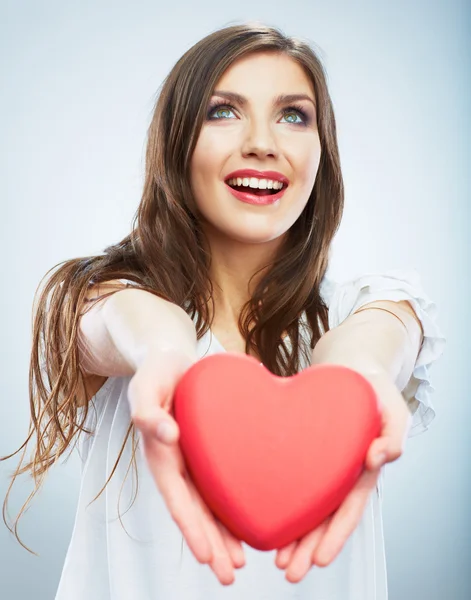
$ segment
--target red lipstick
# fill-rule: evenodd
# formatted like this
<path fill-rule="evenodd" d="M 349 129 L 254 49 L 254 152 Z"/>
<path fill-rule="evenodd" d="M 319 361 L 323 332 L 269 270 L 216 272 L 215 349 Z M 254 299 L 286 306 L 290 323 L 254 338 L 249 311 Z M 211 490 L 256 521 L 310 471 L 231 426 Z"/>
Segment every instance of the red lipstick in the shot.
<path fill-rule="evenodd" d="M 232 172 L 225 177 L 225 181 L 236 177 L 245 178 L 255 177 L 259 179 L 269 179 L 282 182 L 286 186 L 288 186 L 289 182 L 288 178 L 279 172 L 269 170 L 265 171 L 261 171 L 252 169 L 241 169 Z"/>
<path fill-rule="evenodd" d="M 231 193 L 238 199 L 243 202 L 258 205 L 267 205 L 272 204 L 279 200 L 284 194 L 289 184 L 289 179 L 280 172 L 272 171 L 260 171 L 252 169 L 241 169 L 233 172 L 225 177 L 225 182 Z M 254 177 L 258 179 L 268 179 L 283 183 L 283 188 L 273 194 L 268 194 L 260 195 L 249 192 L 250 188 L 246 188 L 243 190 L 232 188 L 227 182 L 232 179 L 237 178 L 249 178 Z"/>
<path fill-rule="evenodd" d="M 259 196 L 255 194 L 243 191 L 237 190 L 226 184 L 230 192 L 238 199 L 244 202 L 257 205 L 265 205 L 272 204 L 278 200 L 285 194 L 286 188 L 282 188 L 276 193 L 267 195 Z"/>

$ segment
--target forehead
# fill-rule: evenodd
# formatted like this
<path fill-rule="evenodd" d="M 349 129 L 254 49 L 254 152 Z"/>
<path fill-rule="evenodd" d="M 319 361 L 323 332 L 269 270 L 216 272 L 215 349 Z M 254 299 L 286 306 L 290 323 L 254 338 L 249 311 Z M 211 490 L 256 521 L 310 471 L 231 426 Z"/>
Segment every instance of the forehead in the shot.
<path fill-rule="evenodd" d="M 297 61 L 283 53 L 275 52 L 256 52 L 243 57 L 234 62 L 224 73 L 216 84 L 216 89 L 237 91 L 249 97 L 251 91 L 255 92 L 263 90 L 270 96 L 275 96 L 281 93 L 309 93 L 314 95 L 314 90 L 311 82 L 303 68 Z"/>

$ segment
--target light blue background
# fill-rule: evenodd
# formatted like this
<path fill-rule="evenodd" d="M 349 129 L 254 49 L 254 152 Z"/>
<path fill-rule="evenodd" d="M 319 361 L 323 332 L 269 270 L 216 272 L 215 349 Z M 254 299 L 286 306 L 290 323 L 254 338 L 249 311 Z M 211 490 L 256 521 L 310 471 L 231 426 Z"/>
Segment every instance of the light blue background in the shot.
<path fill-rule="evenodd" d="M 0 97 L 0 178 L 2 259 L 1 270 L 2 391 L 0 402 L 0 456 L 9 453 L 25 439 L 29 420 L 28 377 L 32 297 L 41 277 L 55 264 L 70 258 L 98 253 L 127 234 L 140 197 L 144 162 L 145 138 L 157 88 L 181 54 L 204 35 L 222 26 L 246 20 L 260 20 L 315 43 L 326 66 L 337 119 L 346 194 L 344 221 L 333 247 L 331 275 L 340 280 L 369 271 L 409 267 L 418 269 L 427 292 L 438 305 L 440 325 L 449 342 L 444 357 L 431 369 L 437 418 L 427 433 L 409 441 L 404 457 L 386 468 L 384 519 L 391 600 L 463 600 L 471 598 L 470 434 L 471 402 L 469 389 L 470 211 L 470 3 L 463 0 L 372 2 L 293 0 L 281 4 L 260 0 L 231 2 L 86 1 L 2 1 L 0 7 L 1 92 Z M 56 467 L 20 526 L 20 537 L 41 556 L 27 554 L 2 525 L 0 529 L 0 597 L 4 600 L 51 600 L 54 596 L 72 528 L 79 484 L 79 464 L 75 455 L 65 465 Z M 12 495 L 12 516 L 18 511 L 32 486 L 25 477 Z M 2 501 L 15 460 L 0 464 L 0 497 Z"/>

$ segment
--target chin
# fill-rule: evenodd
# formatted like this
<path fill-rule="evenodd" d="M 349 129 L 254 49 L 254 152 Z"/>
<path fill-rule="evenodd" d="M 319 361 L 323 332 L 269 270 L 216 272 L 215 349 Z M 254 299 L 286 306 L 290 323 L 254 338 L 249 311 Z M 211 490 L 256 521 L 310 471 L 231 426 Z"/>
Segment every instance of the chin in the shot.
<path fill-rule="evenodd" d="M 222 207 L 220 212 L 214 213 L 214 208 L 211 212 L 214 214 L 205 214 L 203 220 L 205 223 L 208 234 L 216 236 L 218 238 L 226 238 L 235 242 L 246 244 L 262 244 L 272 242 L 284 236 L 287 232 L 291 223 L 280 223 L 280 219 L 281 215 L 241 215 L 236 212 L 228 211 L 226 207 Z M 225 215 L 221 220 L 221 213 Z"/>
<path fill-rule="evenodd" d="M 281 232 L 268 227 L 264 228 L 254 227 L 250 229 L 226 229 L 225 231 L 221 231 L 226 237 L 240 243 L 251 244 L 262 244 L 272 242 L 282 237 L 287 232 Z"/>

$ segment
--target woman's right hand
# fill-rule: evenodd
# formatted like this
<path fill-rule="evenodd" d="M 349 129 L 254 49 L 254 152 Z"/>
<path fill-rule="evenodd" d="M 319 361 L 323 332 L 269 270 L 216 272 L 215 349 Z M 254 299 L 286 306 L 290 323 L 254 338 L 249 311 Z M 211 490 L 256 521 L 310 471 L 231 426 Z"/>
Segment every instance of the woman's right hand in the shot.
<path fill-rule="evenodd" d="M 130 382 L 128 392 L 132 419 L 141 434 L 144 455 L 159 490 L 173 519 L 180 529 L 190 549 L 199 562 L 208 564 L 222 584 L 228 585 L 234 582 L 234 569 L 245 565 L 245 557 L 242 545 L 210 511 L 196 489 L 187 470 L 178 442 L 179 434 L 178 424 L 170 413 L 174 391 L 179 380 L 191 363 L 188 358 L 177 352 L 161 351 L 154 351 L 139 366 Z"/>

